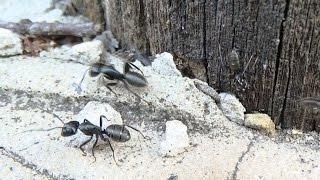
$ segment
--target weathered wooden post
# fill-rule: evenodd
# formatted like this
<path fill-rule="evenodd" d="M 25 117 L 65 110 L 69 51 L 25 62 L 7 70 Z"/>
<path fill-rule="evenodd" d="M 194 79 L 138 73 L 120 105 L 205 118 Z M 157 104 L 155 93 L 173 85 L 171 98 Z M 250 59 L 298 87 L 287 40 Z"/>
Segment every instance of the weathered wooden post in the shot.
<path fill-rule="evenodd" d="M 315 130 L 320 132 L 320 115 L 311 108 L 302 107 L 297 101 L 303 97 L 320 96 L 320 1 L 316 0 L 174 0 L 106 0 L 104 2 L 96 1 L 106 6 L 103 16 L 107 17 L 107 28 L 111 29 L 124 48 L 135 48 L 150 54 L 168 51 L 174 54 L 176 58 L 183 59 L 187 62 L 192 62 L 205 70 L 207 82 L 215 88 L 222 91 L 226 91 L 236 94 L 244 104 L 248 111 L 262 111 L 271 115 L 275 122 L 285 128 L 302 128 L 306 130 Z"/>

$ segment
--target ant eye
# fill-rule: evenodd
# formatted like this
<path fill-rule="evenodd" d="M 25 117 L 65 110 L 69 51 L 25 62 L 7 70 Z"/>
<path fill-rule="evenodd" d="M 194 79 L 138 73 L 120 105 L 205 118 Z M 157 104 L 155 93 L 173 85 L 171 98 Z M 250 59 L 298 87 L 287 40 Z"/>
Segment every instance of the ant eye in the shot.
<path fill-rule="evenodd" d="M 91 77 L 95 77 L 99 75 L 99 72 L 96 72 L 92 70 L 93 71 L 89 71 L 91 72 L 89 73 Z"/>
<path fill-rule="evenodd" d="M 64 128 L 66 127 L 62 128 L 61 135 L 61 136 L 66 137 L 71 136 L 75 134 L 76 134 L 77 130 L 72 128 Z"/>

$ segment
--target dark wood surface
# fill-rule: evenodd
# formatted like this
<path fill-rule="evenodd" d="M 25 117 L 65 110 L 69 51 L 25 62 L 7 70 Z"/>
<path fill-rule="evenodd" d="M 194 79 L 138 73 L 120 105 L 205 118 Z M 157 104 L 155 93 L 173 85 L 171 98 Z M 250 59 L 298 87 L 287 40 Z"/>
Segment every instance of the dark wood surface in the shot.
<path fill-rule="evenodd" d="M 75 9 L 72 11 L 75 11 L 73 15 L 76 15 L 81 14 L 87 17 L 94 23 L 98 25 L 100 25 L 101 29 L 100 30 L 101 33 L 105 28 L 105 17 L 104 19 L 105 13 L 104 6 L 102 2 L 104 0 L 71 0 L 73 9 Z"/>
<path fill-rule="evenodd" d="M 109 16 L 108 24 L 114 34 L 124 48 L 134 48 L 146 53 L 153 54 L 168 51 L 188 60 L 205 64 L 208 83 L 216 89 L 233 93 L 238 96 L 249 112 L 258 111 L 269 113 L 277 124 L 285 128 L 303 128 L 303 130 L 316 130 L 320 133 L 320 118 L 319 111 L 299 104 L 298 100 L 304 97 L 320 96 L 320 34 L 320 1 L 316 0 L 174 0 L 108 0 L 106 4 Z"/>

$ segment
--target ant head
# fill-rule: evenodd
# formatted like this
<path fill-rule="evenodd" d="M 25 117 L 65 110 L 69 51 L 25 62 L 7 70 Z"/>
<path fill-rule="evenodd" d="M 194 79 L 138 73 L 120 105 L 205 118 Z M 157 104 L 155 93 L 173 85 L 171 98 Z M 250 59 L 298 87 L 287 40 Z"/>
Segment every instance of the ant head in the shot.
<path fill-rule="evenodd" d="M 99 75 L 101 72 L 101 67 L 105 66 L 101 63 L 96 63 L 92 65 L 90 69 L 89 74 L 91 77 L 95 77 Z"/>
<path fill-rule="evenodd" d="M 71 136 L 77 133 L 77 130 L 79 126 L 79 122 L 77 121 L 71 121 L 69 122 L 64 124 L 63 128 L 62 126 L 61 136 L 65 137 L 70 136 Z"/>

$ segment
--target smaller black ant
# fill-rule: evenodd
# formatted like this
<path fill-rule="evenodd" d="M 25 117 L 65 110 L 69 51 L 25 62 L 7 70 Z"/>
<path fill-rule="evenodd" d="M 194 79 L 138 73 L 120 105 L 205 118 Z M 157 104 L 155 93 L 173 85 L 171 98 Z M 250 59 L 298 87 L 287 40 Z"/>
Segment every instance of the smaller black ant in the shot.
<path fill-rule="evenodd" d="M 146 101 L 142 98 L 136 93 L 132 91 L 129 87 L 129 84 L 136 87 L 144 87 L 148 85 L 148 83 L 142 72 L 137 66 L 130 62 L 126 62 L 124 66 L 124 74 L 120 73 L 113 65 L 108 65 L 101 63 L 96 63 L 92 64 L 90 68 L 86 70 L 80 82 L 77 87 L 76 91 L 79 93 L 81 92 L 81 85 L 88 71 L 89 71 L 90 78 L 91 77 L 96 77 L 100 74 L 102 78 L 105 78 L 109 80 L 115 80 L 123 82 L 125 88 L 133 94 L 140 100 L 144 100 L 148 105 L 150 103 Z M 110 87 L 110 86 L 114 86 L 118 84 L 118 82 L 113 82 L 111 83 L 105 83 L 104 86 L 108 88 L 111 92 L 117 95 Z M 133 67 L 140 71 L 141 73 L 142 74 L 133 71 L 129 71 L 134 68 Z"/>

